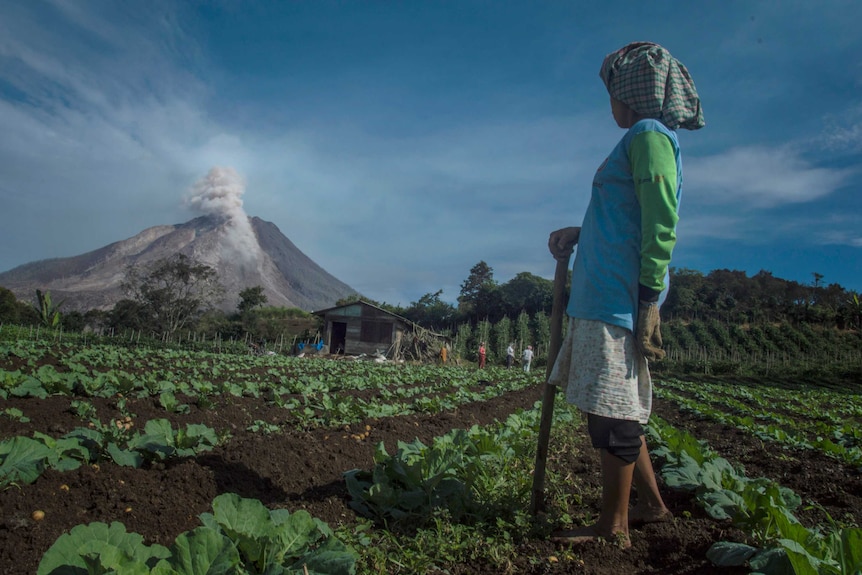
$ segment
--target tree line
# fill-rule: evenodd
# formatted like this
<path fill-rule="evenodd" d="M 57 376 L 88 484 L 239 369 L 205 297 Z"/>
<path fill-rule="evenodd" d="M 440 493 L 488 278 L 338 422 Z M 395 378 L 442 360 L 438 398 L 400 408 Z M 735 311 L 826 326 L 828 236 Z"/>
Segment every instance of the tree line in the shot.
<path fill-rule="evenodd" d="M 743 271 L 719 269 L 706 274 L 686 268 L 671 268 L 668 295 L 661 309 L 663 321 L 717 320 L 729 324 L 789 323 L 795 325 L 806 324 L 843 329 L 862 329 L 862 298 L 859 293 L 848 290 L 837 284 L 824 284 L 822 274 L 812 273 L 812 283 L 806 284 L 774 277 L 771 272 L 763 270 L 750 277 Z M 431 329 L 452 331 L 465 322 L 475 327 L 482 319 L 495 323 L 506 317 L 513 320 L 523 311 L 532 316 L 539 312 L 550 315 L 553 296 L 553 282 L 526 272 L 520 273 L 507 282 L 500 284 L 494 279 L 493 270 L 486 262 L 481 261 L 472 267 L 467 279 L 462 283 L 456 306 L 441 300 L 442 291 L 426 294 L 406 307 L 373 303 Z"/>
<path fill-rule="evenodd" d="M 228 313 L 215 308 L 225 296 L 214 268 L 180 254 L 147 265 L 128 267 L 122 285 L 125 297 L 110 310 L 62 311 L 63 301 L 53 302 L 50 293 L 37 290 L 34 302 L 19 302 L 11 291 L 0 287 L 0 322 L 61 327 L 68 331 L 80 331 L 86 327 L 117 330 L 129 329 L 158 334 L 189 330 L 235 338 L 247 336 L 271 340 L 283 333 L 314 335 L 318 319 L 299 309 L 266 307 L 267 300 L 261 286 L 249 286 L 240 292 L 236 310 Z M 781 323 L 858 330 L 862 329 L 862 301 L 859 294 L 836 284 L 826 284 L 822 275 L 814 272 L 809 285 L 774 277 L 771 272 L 761 271 L 750 277 L 743 271 L 721 269 L 705 274 L 696 270 L 670 268 L 670 291 L 661 311 L 664 322 L 719 321 L 727 325 Z M 501 337 L 494 347 L 508 345 L 509 338 L 527 343 L 526 330 L 534 342 L 541 345 L 553 298 L 553 281 L 523 271 L 502 284 L 495 279 L 492 266 L 481 260 L 470 269 L 454 304 L 444 300 L 442 290 L 428 293 L 406 306 L 386 304 L 356 294 L 335 303 L 340 305 L 361 299 L 403 317 L 423 327 L 462 342 L 469 327 L 471 344 L 476 340 L 493 342 L 493 327 L 502 322 Z"/>

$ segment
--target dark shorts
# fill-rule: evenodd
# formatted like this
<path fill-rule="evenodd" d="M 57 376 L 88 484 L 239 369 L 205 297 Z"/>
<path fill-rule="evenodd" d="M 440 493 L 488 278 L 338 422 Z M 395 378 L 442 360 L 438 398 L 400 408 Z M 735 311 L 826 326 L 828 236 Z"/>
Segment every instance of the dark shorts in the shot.
<path fill-rule="evenodd" d="M 638 457 L 641 448 L 644 431 L 640 423 L 636 421 L 613 419 L 588 413 L 588 429 L 593 447 L 606 450 L 611 454 L 628 463 L 634 462 Z"/>

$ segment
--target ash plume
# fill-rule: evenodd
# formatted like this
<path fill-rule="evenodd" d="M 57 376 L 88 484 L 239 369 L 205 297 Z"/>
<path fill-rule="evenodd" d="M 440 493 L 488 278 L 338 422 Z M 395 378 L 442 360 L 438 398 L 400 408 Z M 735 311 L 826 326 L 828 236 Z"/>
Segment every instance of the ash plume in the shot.
<path fill-rule="evenodd" d="M 186 199 L 186 205 L 203 215 L 219 216 L 227 219 L 226 232 L 223 238 L 224 242 L 222 247 L 232 256 L 237 256 L 246 263 L 259 261 L 261 250 L 248 217 L 243 208 L 242 196 L 245 191 L 245 185 L 241 177 L 232 167 L 213 167 L 204 177 L 195 183 Z"/>

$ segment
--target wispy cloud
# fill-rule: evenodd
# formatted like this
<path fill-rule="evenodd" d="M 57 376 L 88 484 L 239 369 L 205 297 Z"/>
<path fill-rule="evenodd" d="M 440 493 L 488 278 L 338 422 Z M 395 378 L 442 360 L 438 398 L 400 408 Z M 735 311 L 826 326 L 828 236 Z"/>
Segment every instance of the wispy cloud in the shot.
<path fill-rule="evenodd" d="M 814 145 L 820 145 L 829 151 L 848 154 L 857 154 L 862 153 L 862 101 L 849 108 L 838 113 L 827 114 L 824 118 L 825 126 L 822 133 L 814 140 Z M 860 77 L 858 89 L 862 91 L 862 77 Z M 862 76 L 862 69 L 859 74 Z"/>
<path fill-rule="evenodd" d="M 846 230 L 826 230 L 817 234 L 817 238 L 822 245 L 845 245 L 853 247 L 862 248 L 862 234 Z"/>
<path fill-rule="evenodd" d="M 733 148 L 713 156 L 685 159 L 685 188 L 687 196 L 695 195 L 701 202 L 713 204 L 735 204 L 739 207 L 754 208 L 769 208 L 786 204 L 795 204 L 809 202 L 831 194 L 849 181 L 859 170 L 852 168 L 835 168 L 817 167 L 807 160 L 792 146 L 773 148 L 758 146 Z"/>
<path fill-rule="evenodd" d="M 812 229 L 815 243 L 822 245 L 843 245 L 862 249 L 862 213 L 856 212 L 844 212 L 832 214 L 818 221 L 806 222 L 806 229 Z"/>
<path fill-rule="evenodd" d="M 204 86 L 180 63 L 192 59 L 178 54 L 177 46 L 194 46 L 194 42 L 184 38 L 164 5 L 153 4 L 153 11 L 140 14 L 125 13 L 123 7 L 108 2 L 99 10 L 85 11 L 67 3 L 36 5 L 4 6 L 4 17 L 0 19 L 0 110 L 0 173 L 11 196 L 0 214 L 0 224 L 11 237 L 30 237 L 24 250 L 18 241 L 13 252 L 9 242 L 0 242 L 0 256 L 8 265 L 42 257 L 73 255 L 129 236 L 145 226 L 174 222 L 183 192 L 212 166 L 226 161 L 215 152 L 231 147 L 231 140 L 206 116 Z M 84 234 L 79 227 L 83 218 L 92 223 Z M 39 209 L 32 209 L 33 198 L 38 198 Z M 25 215 L 36 213 L 42 217 L 27 219 Z"/>
<path fill-rule="evenodd" d="M 779 213 L 720 208 L 716 210 L 706 210 L 688 216 L 688 211 L 684 209 L 678 227 L 678 237 L 682 245 L 693 244 L 699 248 L 715 249 L 716 242 L 737 241 L 752 246 L 762 246 L 776 243 L 804 247 L 812 245 L 843 245 L 862 248 L 862 214 L 829 211 L 818 215 L 802 215 L 796 214 L 789 218 Z"/>
<path fill-rule="evenodd" d="M 712 214 L 706 215 L 699 214 L 689 215 L 684 206 L 677 229 L 677 236 L 681 241 L 726 240 L 737 240 L 745 238 L 747 234 L 745 217 L 737 215 Z"/>

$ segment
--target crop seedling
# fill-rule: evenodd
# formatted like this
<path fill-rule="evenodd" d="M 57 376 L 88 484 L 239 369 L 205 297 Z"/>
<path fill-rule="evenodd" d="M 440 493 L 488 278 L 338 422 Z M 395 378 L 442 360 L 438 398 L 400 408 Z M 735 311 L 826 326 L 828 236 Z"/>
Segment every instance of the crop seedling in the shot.
<path fill-rule="evenodd" d="M 180 404 L 175 395 L 172 391 L 164 391 L 159 394 L 159 400 L 160 404 L 166 411 L 176 413 L 187 414 L 190 410 L 189 404 Z"/>
<path fill-rule="evenodd" d="M 280 428 L 277 424 L 271 424 L 261 420 L 255 420 L 252 424 L 247 427 L 246 430 L 255 433 L 261 433 L 264 435 L 268 435 L 279 432 Z"/>
<path fill-rule="evenodd" d="M 199 408 L 203 410 L 208 410 L 213 408 L 214 404 L 210 397 L 204 393 L 199 393 L 196 399 L 196 403 Z"/>
<path fill-rule="evenodd" d="M 7 408 L 2 411 L 2 414 L 11 419 L 20 423 L 26 423 L 30 421 L 29 417 L 24 416 L 22 411 L 17 408 Z"/>
<path fill-rule="evenodd" d="M 79 418 L 83 420 L 91 420 L 96 418 L 97 411 L 94 405 L 86 401 L 72 400 L 70 403 L 70 410 Z"/>

